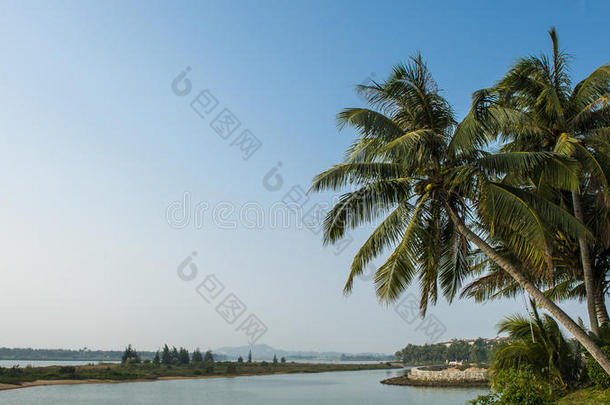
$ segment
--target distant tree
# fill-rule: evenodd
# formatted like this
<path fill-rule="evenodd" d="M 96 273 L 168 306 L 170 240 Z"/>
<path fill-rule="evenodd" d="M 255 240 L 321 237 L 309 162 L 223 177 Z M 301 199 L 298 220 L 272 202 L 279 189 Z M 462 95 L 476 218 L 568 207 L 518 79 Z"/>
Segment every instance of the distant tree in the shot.
<path fill-rule="evenodd" d="M 194 363 L 198 363 L 203 361 L 203 357 L 201 352 L 199 348 L 195 348 L 197 349 L 193 352 L 192 358 L 192 362 Z"/>
<path fill-rule="evenodd" d="M 484 340 L 479 337 L 473 344 L 470 349 L 469 356 L 469 362 L 476 362 L 483 363 L 488 361 L 488 356 L 489 350 Z"/>
<path fill-rule="evenodd" d="M 163 348 L 161 359 L 162 364 L 166 364 L 167 365 L 172 363 L 172 359 L 170 350 L 167 344 L 165 344 Z"/>
<path fill-rule="evenodd" d="M 133 348 L 131 344 L 129 344 L 127 348 L 125 350 L 122 356 L 122 364 L 129 363 L 140 363 L 140 357 L 136 350 Z"/>
<path fill-rule="evenodd" d="M 247 361 L 248 363 L 252 363 L 252 351 L 250 350 L 248 355 L 248 359 Z"/>
<path fill-rule="evenodd" d="M 449 361 L 459 361 L 468 360 L 469 357 L 470 347 L 468 343 L 464 341 L 459 341 L 457 340 L 452 342 L 448 349 L 447 354 Z"/>
<path fill-rule="evenodd" d="M 274 353 L 273 359 L 273 363 L 276 364 L 278 363 L 278 360 L 276 355 Z"/>
<path fill-rule="evenodd" d="M 185 348 L 181 347 L 179 351 L 178 364 L 185 365 L 190 363 L 190 358 L 188 350 Z"/>
<path fill-rule="evenodd" d="M 207 350 L 204 356 L 204 357 L 203 361 L 206 363 L 214 363 L 214 359 L 213 354 L 211 350 Z"/>
<path fill-rule="evenodd" d="M 152 362 L 154 366 L 159 366 L 161 361 L 160 358 L 160 354 L 158 350 L 157 350 L 153 359 L 153 362 Z"/>
<path fill-rule="evenodd" d="M 171 364 L 178 364 L 179 362 L 179 354 L 178 349 L 174 346 L 173 345 L 171 352 Z"/>
<path fill-rule="evenodd" d="M 280 360 L 282 364 L 286 363 L 286 358 L 285 357 L 281 357 L 281 360 Z"/>
<path fill-rule="evenodd" d="M 243 363 L 243 361 L 244 361 L 242 356 L 239 356 L 237 360 L 238 363 Z"/>

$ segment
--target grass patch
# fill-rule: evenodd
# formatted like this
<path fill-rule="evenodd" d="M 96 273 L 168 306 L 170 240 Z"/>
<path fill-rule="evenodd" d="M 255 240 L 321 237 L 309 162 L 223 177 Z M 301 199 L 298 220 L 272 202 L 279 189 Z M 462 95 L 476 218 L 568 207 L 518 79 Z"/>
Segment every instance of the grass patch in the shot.
<path fill-rule="evenodd" d="M 600 389 L 593 387 L 582 389 L 574 392 L 560 399 L 556 404 L 560 405 L 610 405 L 610 389 Z"/>

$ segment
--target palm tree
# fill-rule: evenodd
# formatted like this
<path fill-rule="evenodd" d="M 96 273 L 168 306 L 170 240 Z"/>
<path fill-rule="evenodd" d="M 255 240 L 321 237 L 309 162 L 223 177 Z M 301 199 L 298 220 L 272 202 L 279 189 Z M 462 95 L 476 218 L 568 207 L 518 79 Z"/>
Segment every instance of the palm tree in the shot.
<path fill-rule="evenodd" d="M 582 224 L 563 208 L 515 184 L 514 178 L 531 178 L 537 173 L 544 173 L 548 184 L 559 189 L 577 188 L 576 164 L 572 159 L 550 152 L 510 152 L 489 155 L 478 147 L 485 146 L 485 138 L 480 136 L 480 129 L 472 115 L 457 126 L 450 105 L 440 94 L 422 58 L 418 55 L 405 64 L 396 65 L 388 81 L 358 87 L 372 108 L 348 108 L 338 115 L 339 126 L 353 126 L 361 135 L 346 153 L 345 161 L 318 175 L 313 182 L 312 191 L 338 190 L 348 185 L 357 186 L 357 191 L 345 193 L 327 215 L 324 225 L 324 243 L 333 243 L 341 239 L 348 229 L 383 219 L 355 256 L 344 292 L 351 291 L 354 279 L 372 259 L 389 249 L 394 249 L 375 275 L 376 292 L 380 300 L 388 302 L 396 299 L 418 277 L 421 291 L 420 308 L 424 314 L 429 303 L 435 304 L 440 292 L 451 302 L 469 271 L 468 258 L 472 244 L 502 269 L 564 325 L 600 363 L 610 374 L 610 361 L 582 328 L 527 278 L 533 273 L 548 274 L 550 257 L 548 251 L 549 228 L 577 237 L 584 235 L 586 231 Z M 499 247 L 510 249 L 511 254 L 505 256 Z M 508 172 L 515 173 L 510 182 L 505 182 Z"/>
<path fill-rule="evenodd" d="M 494 353 L 494 360 L 491 366 L 491 370 L 497 372 L 510 368 L 518 369 L 529 368 L 542 377 L 559 386 L 572 385 L 578 381 L 579 374 L 582 367 L 580 354 L 577 346 L 570 343 L 561 332 L 556 321 L 548 315 L 540 316 L 533 299 L 530 303 L 532 310 L 531 319 L 518 315 L 509 316 L 499 323 L 498 333 L 509 333 L 509 341 L 497 347 Z"/>
<path fill-rule="evenodd" d="M 610 111 L 608 104 L 610 73 L 610 65 L 604 64 L 572 88 L 568 67 L 569 56 L 559 49 L 556 31 L 553 27 L 549 32 L 553 46 L 552 56 L 531 56 L 520 59 L 510 71 L 493 87 L 475 93 L 473 110 L 476 116 L 481 119 L 503 139 L 509 141 L 501 150 L 508 151 L 551 151 L 576 158 L 582 165 L 581 178 L 578 185 L 572 188 L 570 205 L 575 217 L 584 223 L 581 191 L 585 189 L 600 195 L 598 205 L 607 210 L 606 196 L 610 169 L 607 165 L 610 135 Z M 593 333 L 598 334 L 598 321 L 596 315 L 596 292 L 593 267 L 590 252 L 590 242 L 584 233 L 577 238 L 586 294 L 590 326 Z M 544 178 L 539 178 L 537 185 L 543 192 L 547 192 Z"/>
<path fill-rule="evenodd" d="M 582 301 L 587 299 L 585 289 L 578 245 L 564 240 L 565 244 L 556 248 L 554 256 L 554 263 L 553 276 L 551 281 L 544 279 L 532 279 L 533 283 L 555 302 L 575 299 Z M 509 275 L 479 252 L 474 252 L 471 258 L 471 276 L 478 276 L 463 288 L 460 294 L 460 298 L 471 298 L 478 302 L 504 298 L 513 298 L 524 291 Z M 597 236 L 590 252 L 591 255 L 595 288 L 595 309 L 600 326 L 608 324 L 609 318 L 605 303 L 605 296 L 610 286 L 608 275 L 610 271 L 610 249 L 603 246 Z"/>

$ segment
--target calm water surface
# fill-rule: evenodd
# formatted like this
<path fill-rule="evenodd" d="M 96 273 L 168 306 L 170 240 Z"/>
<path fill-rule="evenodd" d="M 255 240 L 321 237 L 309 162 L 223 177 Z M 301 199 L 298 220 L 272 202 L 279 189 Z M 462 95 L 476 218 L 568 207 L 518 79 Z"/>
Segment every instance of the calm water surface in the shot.
<path fill-rule="evenodd" d="M 0 391 L 0 404 L 5 405 L 143 405 L 198 405 L 202 404 L 211 405 L 272 405 L 277 404 L 316 405 L 399 405 L 418 404 L 433 405 L 464 404 L 466 400 L 471 399 L 487 391 L 483 389 L 463 388 L 433 388 L 389 386 L 378 383 L 382 379 L 398 375 L 402 371 L 390 370 L 363 371 L 243 377 L 193 380 L 180 380 L 134 383 L 56 386 L 36 387 L 4 391 Z"/>

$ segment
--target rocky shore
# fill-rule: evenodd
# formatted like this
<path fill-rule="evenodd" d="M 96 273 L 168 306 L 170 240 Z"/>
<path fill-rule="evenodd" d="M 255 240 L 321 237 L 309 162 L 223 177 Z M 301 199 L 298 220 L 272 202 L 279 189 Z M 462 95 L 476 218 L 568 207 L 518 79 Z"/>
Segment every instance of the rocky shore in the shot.
<path fill-rule="evenodd" d="M 472 387 L 489 386 L 489 381 L 487 377 L 487 370 L 478 368 L 470 368 L 463 370 L 457 368 L 429 367 L 417 367 L 410 370 L 408 375 L 386 379 L 381 381 L 382 384 L 395 385 L 425 386 L 446 387 Z"/>

